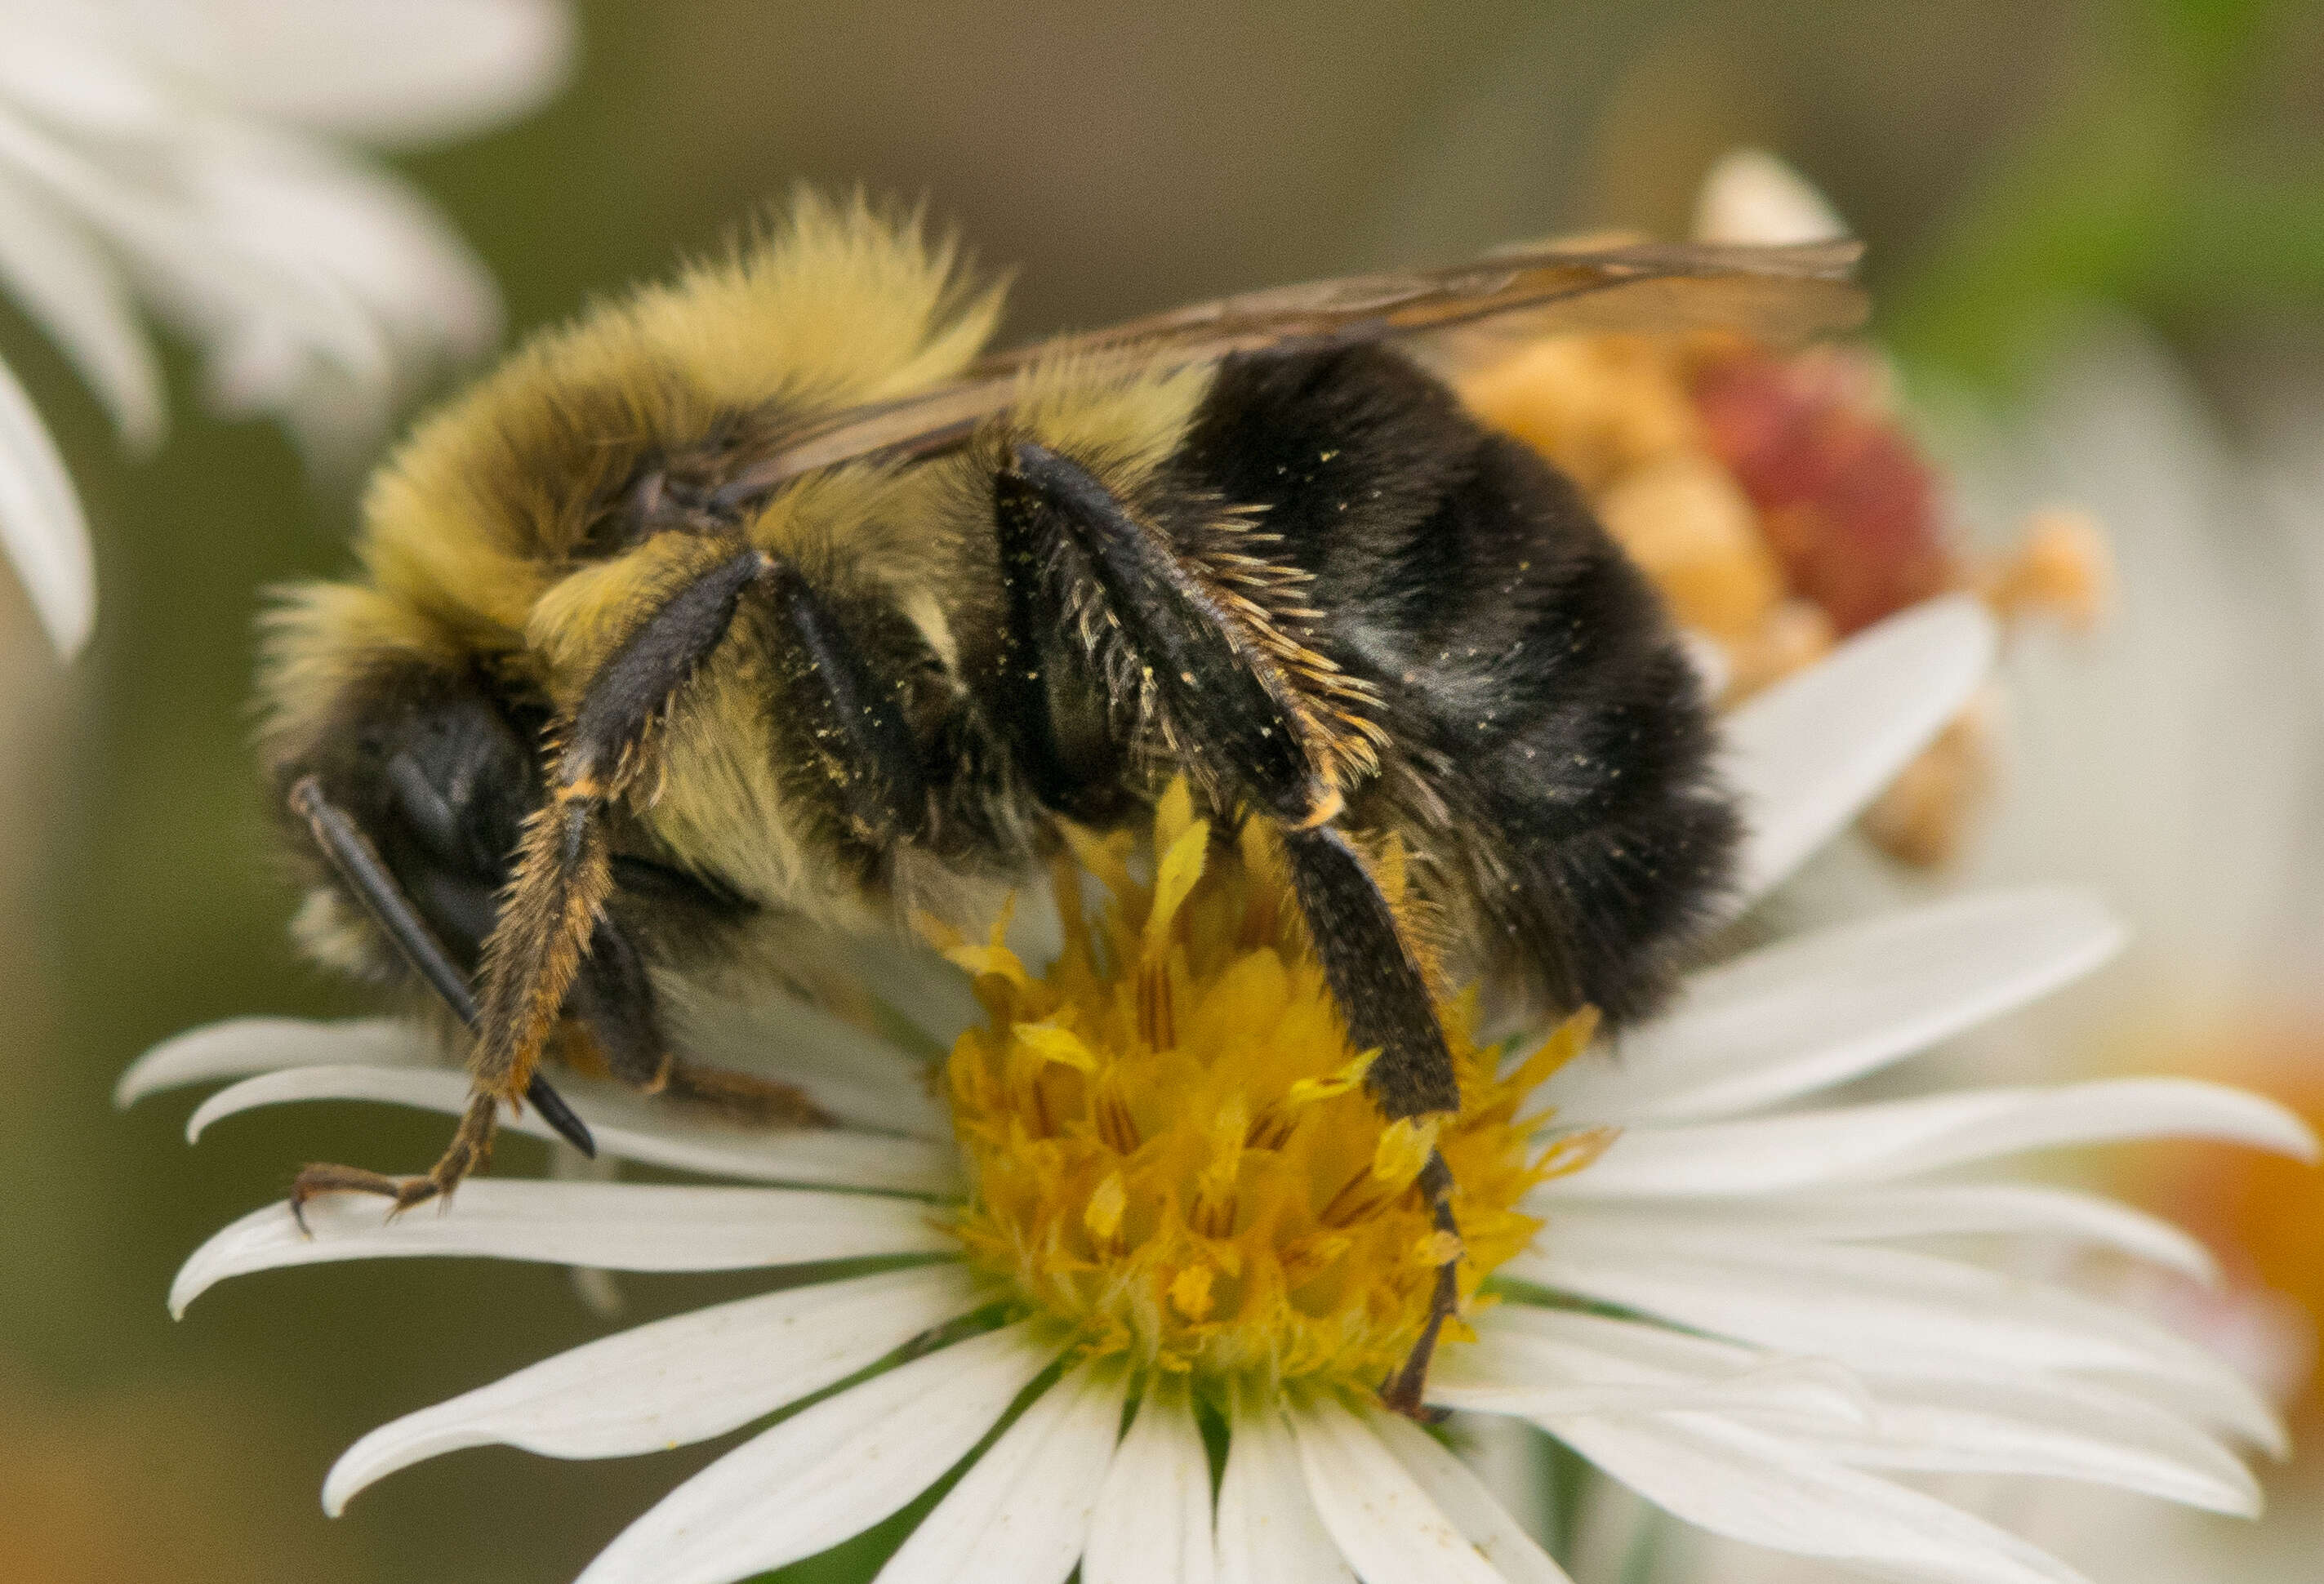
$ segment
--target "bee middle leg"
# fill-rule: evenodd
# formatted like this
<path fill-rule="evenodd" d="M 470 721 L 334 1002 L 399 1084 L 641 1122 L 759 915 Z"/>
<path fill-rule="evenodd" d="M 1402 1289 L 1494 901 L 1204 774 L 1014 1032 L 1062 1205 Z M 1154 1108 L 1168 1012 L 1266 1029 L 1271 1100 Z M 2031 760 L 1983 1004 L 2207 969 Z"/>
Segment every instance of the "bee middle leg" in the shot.
<path fill-rule="evenodd" d="M 745 1127 L 795 1128 L 832 1126 L 836 1120 L 798 1088 L 777 1081 L 678 1056 L 662 1036 L 655 990 L 641 957 L 622 929 L 611 919 L 600 919 L 566 1003 L 565 1015 L 582 1030 L 611 1076 L 634 1089 Z"/>
<path fill-rule="evenodd" d="M 994 507 L 1007 596 L 1009 653 L 1034 653 L 1042 627 L 1079 599 L 1097 601 L 1130 664 L 1115 669 L 1142 689 L 1169 739 L 1224 797 L 1248 800 L 1277 823 L 1309 933 L 1355 1049 L 1379 1051 L 1366 1079 L 1376 1105 L 1391 1120 L 1459 1110 L 1458 1076 L 1422 965 L 1370 864 L 1339 824 L 1343 796 L 1316 744 L 1333 728 L 1331 705 L 1310 698 L 1213 585 L 1084 466 L 1043 446 L 1019 442 L 994 480 Z M 1424 1328 L 1404 1365 L 1379 1388 L 1385 1405 L 1422 1419 L 1426 1373 L 1443 1325 L 1458 1313 L 1458 1254 L 1437 1270 Z M 1434 1151 L 1416 1183 L 1438 1229 L 1458 1238 L 1452 1171 Z M 1016 695 L 1011 713 L 1038 725 L 1038 702 L 1025 695 L 1038 677 L 1004 677 L 1003 699 Z M 1045 738 L 1019 728 L 1038 751 Z"/>

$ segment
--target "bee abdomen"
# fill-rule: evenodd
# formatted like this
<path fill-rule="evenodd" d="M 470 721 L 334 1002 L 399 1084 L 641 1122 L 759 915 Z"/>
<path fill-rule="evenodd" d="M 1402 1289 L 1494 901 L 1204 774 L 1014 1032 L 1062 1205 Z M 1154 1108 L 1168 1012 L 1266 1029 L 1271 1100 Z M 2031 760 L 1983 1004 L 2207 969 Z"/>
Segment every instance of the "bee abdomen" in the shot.
<path fill-rule="evenodd" d="M 1386 349 L 1362 346 L 1318 354 L 1251 355 L 1225 363 L 1178 458 L 1185 486 L 1260 508 L 1277 554 L 1308 577 L 1303 594 L 1322 616 L 1313 631 L 1332 661 L 1377 691 L 1382 771 L 1351 800 L 1358 824 L 1397 833 L 1426 861 L 1416 869 L 1451 924 L 1448 941 L 1456 967 L 1512 970 L 1549 1006 L 1593 1005 L 1617 1021 L 1651 1009 L 1728 878 L 1738 829 L 1730 799 L 1712 777 L 1710 715 L 1655 591 L 1597 522 L 1573 486 L 1526 447 L 1482 429 L 1439 382 Z"/>

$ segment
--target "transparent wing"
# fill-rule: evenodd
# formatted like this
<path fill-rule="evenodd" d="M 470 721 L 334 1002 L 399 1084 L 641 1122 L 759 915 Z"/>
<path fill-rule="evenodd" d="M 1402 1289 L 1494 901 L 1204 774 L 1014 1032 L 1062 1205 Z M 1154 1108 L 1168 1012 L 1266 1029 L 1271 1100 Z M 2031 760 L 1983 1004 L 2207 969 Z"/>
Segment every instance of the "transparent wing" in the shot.
<path fill-rule="evenodd" d="M 1095 380 L 1118 373 L 1210 363 L 1240 352 L 1327 346 L 1391 338 L 1416 340 L 1432 367 L 1453 369 L 1510 340 L 1572 331 L 1734 329 L 1775 344 L 1852 327 L 1863 321 L 1866 302 L 1849 279 L 1860 249 L 1853 241 L 1778 246 L 1564 243 L 1521 245 L 1459 265 L 1351 277 L 1238 294 L 1094 331 L 1065 336 L 982 359 L 961 380 L 892 401 L 836 412 L 787 437 L 781 448 L 736 476 L 720 493 L 746 499 L 808 472 L 867 456 L 909 458 L 935 455 L 963 443 L 982 421 L 1008 410 L 1027 369 L 1052 359 L 1069 359 Z"/>

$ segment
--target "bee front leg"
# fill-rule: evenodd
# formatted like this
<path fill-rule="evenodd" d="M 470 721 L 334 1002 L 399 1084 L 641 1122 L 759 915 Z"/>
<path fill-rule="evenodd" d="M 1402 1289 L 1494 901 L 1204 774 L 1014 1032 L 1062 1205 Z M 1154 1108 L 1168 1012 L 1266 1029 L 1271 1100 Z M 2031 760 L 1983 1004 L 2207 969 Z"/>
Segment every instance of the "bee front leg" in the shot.
<path fill-rule="evenodd" d="M 302 1231 L 308 1229 L 304 1206 L 313 1199 L 325 1194 L 353 1192 L 380 1195 L 391 1199 L 390 1218 L 431 1200 L 447 1199 L 461 1181 L 487 1164 L 497 1125 L 498 1101 L 482 1093 L 471 1101 L 448 1147 L 427 1174 L 414 1176 L 395 1176 L 356 1167 L 326 1164 L 309 1165 L 298 1174 L 290 1195 L 290 1207 Z"/>
<path fill-rule="evenodd" d="M 1350 738 L 1362 730 L 1342 700 L 1319 698 L 1279 657 L 1296 647 L 1281 631 L 1262 631 L 1233 594 L 1137 515 L 1088 467 L 1044 446 L 1026 440 L 1013 445 L 994 481 L 994 512 L 1007 585 L 1010 656 L 1036 652 L 1041 620 L 1078 601 L 1102 609 L 1088 630 L 1127 651 L 1120 667 L 1091 655 L 1100 672 L 1124 678 L 1135 697 L 1118 701 L 1148 714 L 1222 806 L 1247 800 L 1278 824 L 1303 915 L 1354 1049 L 1379 1051 L 1366 1081 L 1381 1113 L 1394 1121 L 1460 1110 L 1457 1073 L 1420 961 L 1370 866 L 1338 823 L 1345 802 L 1337 776 L 1367 756 Z M 1433 1417 L 1424 1405 L 1427 1371 L 1444 1325 L 1458 1315 L 1458 1253 L 1437 1269 L 1423 1327 L 1406 1361 L 1380 1388 L 1384 1404 L 1416 1420 Z M 1452 1174 L 1434 1151 L 1416 1183 L 1438 1229 L 1458 1239 Z M 1015 716 L 1037 714 L 1028 677 L 1005 677 L 1019 693 Z M 1326 676 L 1334 668 L 1318 662 L 1306 671 Z"/>

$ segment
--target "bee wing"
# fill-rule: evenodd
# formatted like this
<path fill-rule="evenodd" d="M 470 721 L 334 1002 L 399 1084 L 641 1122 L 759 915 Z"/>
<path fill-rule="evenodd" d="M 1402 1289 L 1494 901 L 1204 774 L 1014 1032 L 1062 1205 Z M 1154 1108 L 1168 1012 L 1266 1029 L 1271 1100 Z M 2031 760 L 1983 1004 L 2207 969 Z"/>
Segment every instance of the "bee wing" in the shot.
<path fill-rule="evenodd" d="M 1565 241 L 1514 246 L 1470 262 L 1434 269 L 1357 276 L 1250 292 L 1196 304 L 1100 331 L 1065 336 L 983 360 L 971 377 L 1010 373 L 1052 356 L 1098 357 L 1124 353 L 1167 364 L 1212 361 L 1237 352 L 1297 344 L 1421 336 L 1496 320 L 1522 336 L 1580 330 L 1675 331 L 1725 327 L 1779 343 L 1861 323 L 1865 304 L 1849 279 L 1861 245 L 1845 241 L 1777 247 Z"/>
<path fill-rule="evenodd" d="M 1773 246 L 1570 242 L 1518 245 L 1461 265 L 1351 277 L 1238 294 L 1095 331 L 1066 336 L 982 359 L 959 381 L 890 402 L 844 410 L 797 433 L 727 486 L 731 492 L 757 493 L 816 469 L 872 456 L 908 459 L 949 450 L 1012 404 L 1023 373 L 1038 363 L 1067 358 L 1093 376 L 1213 362 L 1240 352 L 1342 345 L 1388 338 L 1418 338 L 1432 366 L 1452 370 L 1510 339 L 1574 331 L 1735 329 L 1778 344 L 1855 327 L 1865 318 L 1865 299 L 1849 280 L 1861 248 L 1852 241 Z"/>

